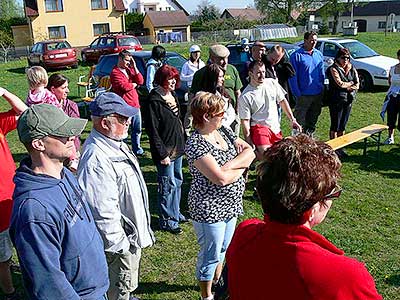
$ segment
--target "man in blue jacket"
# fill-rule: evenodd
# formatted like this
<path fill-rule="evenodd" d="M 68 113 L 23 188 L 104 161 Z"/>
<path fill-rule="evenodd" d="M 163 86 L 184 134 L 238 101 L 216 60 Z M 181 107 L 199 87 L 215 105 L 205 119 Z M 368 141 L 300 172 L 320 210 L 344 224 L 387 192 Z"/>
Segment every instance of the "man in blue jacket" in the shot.
<path fill-rule="evenodd" d="M 303 128 L 306 133 L 312 136 L 315 130 L 318 118 L 321 112 L 324 86 L 324 65 L 322 53 L 318 50 L 314 49 L 317 42 L 317 35 L 314 31 L 304 33 L 304 45 L 293 53 L 290 58 L 290 61 L 295 71 L 295 75 L 289 79 L 289 82 L 292 92 L 296 99 L 296 103 L 294 111 L 294 116 Z"/>
<path fill-rule="evenodd" d="M 73 153 L 75 136 L 79 136 L 85 127 L 87 120 L 69 117 L 61 110 L 49 104 L 39 104 L 31 107 L 23 113 L 19 119 L 17 127 L 20 141 L 24 144 L 29 153 L 29 158 L 22 160 L 14 179 L 16 188 L 13 195 L 14 203 L 10 229 L 10 235 L 17 251 L 25 286 L 29 299 L 86 300 L 103 300 L 109 286 L 107 265 L 103 249 L 103 244 L 90 210 L 76 179 L 70 171 L 63 166 L 63 162 Z"/>

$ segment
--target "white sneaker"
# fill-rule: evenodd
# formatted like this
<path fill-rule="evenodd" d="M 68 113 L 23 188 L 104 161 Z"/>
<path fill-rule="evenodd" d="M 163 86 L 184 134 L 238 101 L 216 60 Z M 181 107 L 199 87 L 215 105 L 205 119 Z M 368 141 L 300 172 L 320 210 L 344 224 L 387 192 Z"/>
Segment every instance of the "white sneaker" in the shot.
<path fill-rule="evenodd" d="M 388 145 L 394 144 L 394 138 L 392 137 L 388 137 L 384 142 L 383 144 Z"/>

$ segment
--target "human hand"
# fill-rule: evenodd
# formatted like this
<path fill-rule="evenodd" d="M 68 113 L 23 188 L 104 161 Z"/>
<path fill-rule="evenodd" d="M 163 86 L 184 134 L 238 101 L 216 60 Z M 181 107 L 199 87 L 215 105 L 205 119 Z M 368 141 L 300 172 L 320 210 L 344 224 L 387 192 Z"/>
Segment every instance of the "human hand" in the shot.
<path fill-rule="evenodd" d="M 163 165 L 170 165 L 171 164 L 171 160 L 170 160 L 169 156 L 168 156 L 159 162 Z"/>
<path fill-rule="evenodd" d="M 130 67 L 135 68 L 136 68 L 136 64 L 134 59 L 132 56 L 130 62 Z"/>
<path fill-rule="evenodd" d="M 235 146 L 238 153 L 240 153 L 244 150 L 247 145 L 247 143 L 241 139 L 237 139 L 235 142 Z"/>
<path fill-rule="evenodd" d="M 297 129 L 298 131 L 302 132 L 302 126 L 298 123 L 296 119 L 293 119 L 292 122 L 292 127 L 293 129 Z"/>

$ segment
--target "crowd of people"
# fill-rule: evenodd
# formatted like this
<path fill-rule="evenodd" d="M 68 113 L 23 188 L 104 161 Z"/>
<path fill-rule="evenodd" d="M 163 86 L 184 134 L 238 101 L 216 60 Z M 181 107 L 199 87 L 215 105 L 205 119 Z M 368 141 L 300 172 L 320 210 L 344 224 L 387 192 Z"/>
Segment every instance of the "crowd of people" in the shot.
<path fill-rule="evenodd" d="M 340 158 L 346 155 L 344 151 L 334 151 L 324 143 L 315 141 L 313 137 L 321 110 L 325 77 L 329 78 L 330 139 L 343 135 L 359 85 L 357 72 L 350 62 L 350 51 L 344 48 L 338 51 L 334 63 L 325 73 L 322 54 L 315 48 L 318 36 L 314 31 L 304 34 L 304 45 L 285 60 L 283 48 L 279 44 L 267 50 L 262 42 L 256 41 L 251 50 L 251 59 L 246 65 L 246 74 L 240 74 L 228 61 L 229 51 L 223 44 L 212 45 L 209 49 L 209 61 L 205 64 L 200 58 L 201 47 L 192 44 L 189 57 L 180 74 L 176 68 L 162 63 L 167 51 L 160 45 L 154 46 L 145 77 L 139 71 L 129 51 L 122 51 L 110 75 L 113 91 L 101 93 L 90 104 L 92 128 L 82 148 L 79 138 L 88 121 L 80 118 L 76 103 L 68 99 L 68 78 L 58 73 L 48 76 L 43 67 L 31 67 L 27 71 L 29 90 L 26 102 L 1 87 L 0 94 L 11 106 L 11 111 L 0 113 L 1 176 L 0 209 L 0 286 L 7 300 L 20 299 L 11 279 L 10 264 L 13 244 L 17 252 L 28 299 L 90 299 L 131 300 L 138 299 L 134 294 L 139 282 L 139 267 L 143 249 L 156 243 L 152 227 L 147 184 L 141 170 L 139 158 L 145 154 L 140 141 L 143 122 L 149 139 L 151 156 L 157 171 L 158 229 L 177 236 L 182 233 L 181 223 L 191 221 L 199 247 L 195 272 L 202 300 L 214 300 L 213 287 L 220 279 L 226 255 L 230 299 L 381 299 L 373 279 L 362 263 L 350 258 L 312 228 L 323 221 L 332 205 L 332 200 L 340 196 Z M 243 197 L 248 169 L 256 160 L 258 164 L 256 190 L 265 215 L 264 221 L 253 219 L 245 221 L 236 228 L 237 218 L 243 214 Z M 383 109 L 388 114 L 389 136 L 387 144 L 394 143 L 393 133 L 399 113 L 400 63 L 390 70 L 390 87 Z M 29 155 L 16 170 L 4 135 L 17 128 L 20 141 Z M 182 167 L 184 157 L 188 162 L 191 179 L 188 197 L 188 217 L 181 212 L 183 174 Z M 181 81 L 188 82 L 188 108 L 183 123 L 179 103 L 175 91 Z M 292 136 L 284 138 L 280 126 L 282 111 L 289 120 L 293 131 Z M 145 83 L 150 93 L 141 108 L 136 88 Z M 131 148 L 126 144 L 130 130 Z M 290 104 L 292 95 L 295 100 L 293 111 Z M 241 129 L 244 139 L 238 137 Z"/>

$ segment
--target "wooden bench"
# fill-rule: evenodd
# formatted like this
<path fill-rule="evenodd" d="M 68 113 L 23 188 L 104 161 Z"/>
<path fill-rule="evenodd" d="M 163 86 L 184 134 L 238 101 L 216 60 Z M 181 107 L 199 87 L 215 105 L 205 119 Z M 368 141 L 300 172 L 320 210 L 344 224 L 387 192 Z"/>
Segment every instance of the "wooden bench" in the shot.
<path fill-rule="evenodd" d="M 373 124 L 357 130 L 331 140 L 330 140 L 325 143 L 329 145 L 335 150 L 336 150 L 344 147 L 364 139 L 363 155 L 366 156 L 367 148 L 367 138 L 371 137 L 377 144 L 378 156 L 379 158 L 379 154 L 381 139 L 381 135 L 382 131 L 387 130 L 389 126 L 378 124 Z"/>

